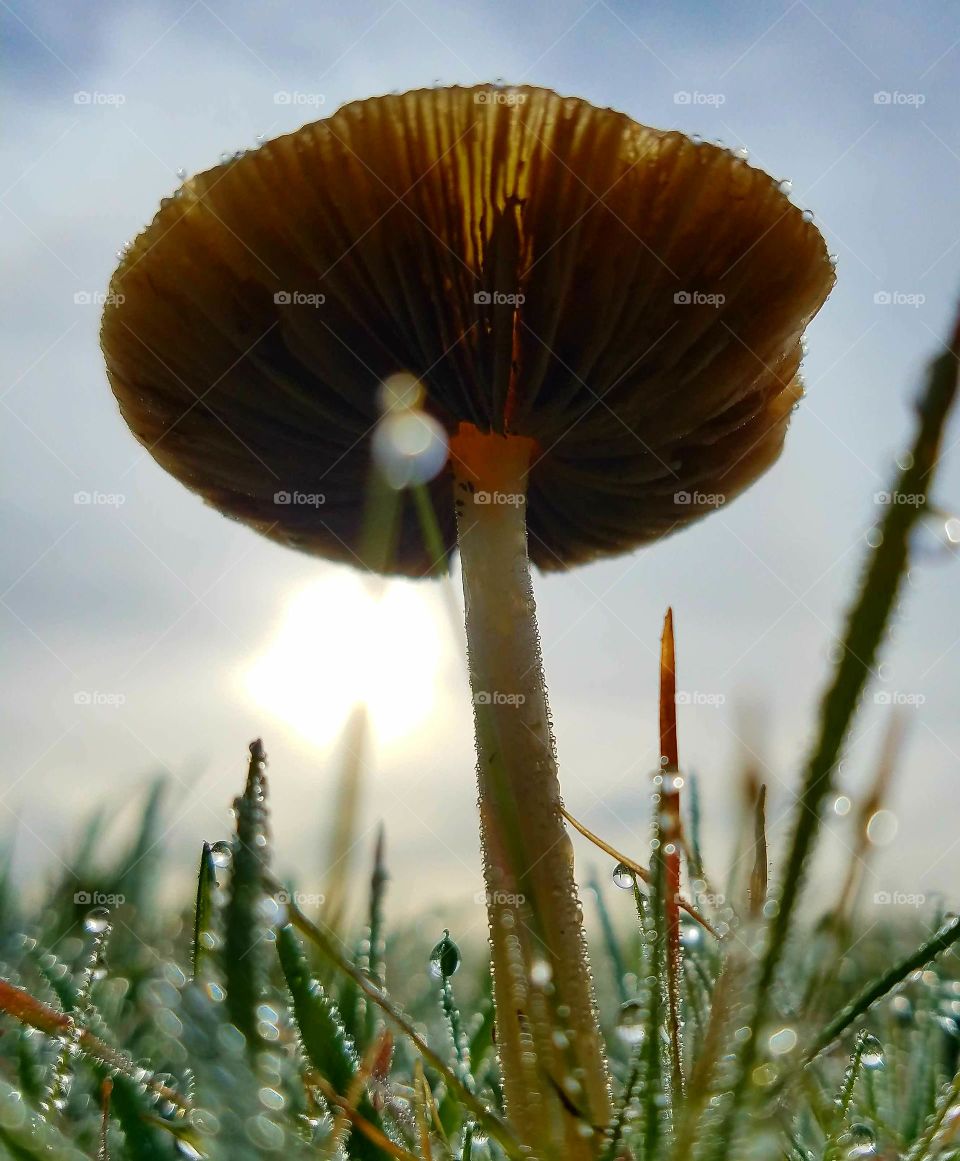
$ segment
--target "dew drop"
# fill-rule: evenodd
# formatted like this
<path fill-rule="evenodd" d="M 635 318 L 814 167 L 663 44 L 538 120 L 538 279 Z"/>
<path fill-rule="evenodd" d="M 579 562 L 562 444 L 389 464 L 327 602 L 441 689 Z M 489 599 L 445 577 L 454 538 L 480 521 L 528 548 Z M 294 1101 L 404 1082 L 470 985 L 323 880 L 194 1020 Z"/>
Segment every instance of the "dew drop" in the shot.
<path fill-rule="evenodd" d="M 784 1027 L 777 1031 L 771 1035 L 768 1042 L 770 1051 L 775 1056 L 783 1055 L 792 1051 L 795 1047 L 797 1043 L 797 1032 L 791 1027 Z"/>
<path fill-rule="evenodd" d="M 530 966 L 530 981 L 535 987 L 543 988 L 552 981 L 553 970 L 551 965 L 546 959 L 538 959 Z"/>
<path fill-rule="evenodd" d="M 846 1155 L 847 1161 L 857 1161 L 862 1158 L 877 1157 L 876 1139 L 872 1131 L 867 1125 L 860 1123 L 854 1123 L 841 1139 L 844 1145 L 849 1146 Z"/>
<path fill-rule="evenodd" d="M 616 865 L 613 872 L 613 882 L 615 886 L 621 889 L 627 890 L 632 888 L 634 884 L 634 872 L 625 864 L 621 862 Z"/>
<path fill-rule="evenodd" d="M 639 999 L 632 999 L 627 1001 L 621 1006 L 618 1021 L 616 1032 L 618 1036 L 625 1044 L 632 1045 L 640 1043 L 645 1035 L 645 1022 L 648 1012 L 644 1003 Z"/>
<path fill-rule="evenodd" d="M 801 217 L 803 221 L 809 223 L 813 222 L 814 218 L 814 212 L 808 209 L 802 211 Z"/>
<path fill-rule="evenodd" d="M 875 1070 L 884 1067 L 885 1063 L 883 1047 L 878 1039 L 870 1033 L 862 1032 L 859 1040 L 860 1060 L 864 1067 L 871 1070 Z"/>
<path fill-rule="evenodd" d="M 229 841 L 224 840 L 220 840 L 211 845 L 210 852 L 212 861 L 215 866 L 222 867 L 229 865 L 232 860 L 233 854 L 232 847 Z"/>
<path fill-rule="evenodd" d="M 793 184 L 790 179 L 782 179 L 778 185 L 779 191 L 785 195 L 789 195 L 792 192 Z"/>
<path fill-rule="evenodd" d="M 922 514 L 915 527 L 911 540 L 911 548 L 917 559 L 927 561 L 941 561 L 955 558 L 960 552 L 960 518 L 932 507 Z"/>
<path fill-rule="evenodd" d="M 107 931 L 110 925 L 109 912 L 106 908 L 98 907 L 89 911 L 84 918 L 83 925 L 86 931 L 92 934 L 101 934 Z"/>
<path fill-rule="evenodd" d="M 850 798 L 844 795 L 838 795 L 833 802 L 833 810 L 836 815 L 843 817 L 850 813 L 852 804 Z"/>
<path fill-rule="evenodd" d="M 446 979 L 452 976 L 459 969 L 461 961 L 461 954 L 459 948 L 449 936 L 449 931 L 445 929 L 441 940 L 436 944 L 431 953 L 429 963 L 430 974 L 437 979 Z"/>
<path fill-rule="evenodd" d="M 873 814 L 867 823 L 867 836 L 870 842 L 877 846 L 885 846 L 892 842 L 896 836 L 898 828 L 898 818 L 893 812 L 887 809 L 881 809 Z"/>

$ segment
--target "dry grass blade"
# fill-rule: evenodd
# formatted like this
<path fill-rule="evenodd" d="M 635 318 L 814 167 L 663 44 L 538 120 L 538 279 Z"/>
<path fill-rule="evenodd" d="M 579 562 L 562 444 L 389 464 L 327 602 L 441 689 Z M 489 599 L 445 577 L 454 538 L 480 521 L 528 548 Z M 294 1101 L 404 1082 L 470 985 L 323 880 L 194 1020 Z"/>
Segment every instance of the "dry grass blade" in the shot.
<path fill-rule="evenodd" d="M 26 1025 L 53 1037 L 61 1037 L 72 1030 L 73 1022 L 71 1017 L 36 999 L 26 991 L 0 979 L 0 1010 Z M 87 1030 L 81 1029 L 78 1042 L 81 1050 L 109 1070 L 114 1070 L 132 1079 L 137 1070 L 133 1061 Z M 192 1104 L 184 1095 L 164 1084 L 153 1081 L 147 1076 L 139 1082 L 145 1084 L 162 1099 L 184 1110 L 191 1110 Z"/>
<path fill-rule="evenodd" d="M 640 864 L 621 852 L 598 836 L 577 819 L 564 807 L 560 805 L 560 811 L 564 819 L 582 835 L 603 851 L 625 867 L 643 882 L 649 885 L 651 881 L 650 872 Z M 705 917 L 681 896 L 679 906 L 715 938 L 719 939 L 720 935 Z"/>

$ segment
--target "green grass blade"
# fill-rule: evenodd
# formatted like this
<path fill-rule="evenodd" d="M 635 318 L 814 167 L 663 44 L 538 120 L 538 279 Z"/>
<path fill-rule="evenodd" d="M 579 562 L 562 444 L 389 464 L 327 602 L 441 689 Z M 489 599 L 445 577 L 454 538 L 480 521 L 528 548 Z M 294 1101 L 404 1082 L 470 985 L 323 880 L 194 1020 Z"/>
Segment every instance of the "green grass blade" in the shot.
<path fill-rule="evenodd" d="M 766 947 L 757 982 L 752 1034 L 743 1044 L 723 1126 L 713 1153 L 714 1161 L 726 1161 L 734 1145 L 737 1120 L 755 1062 L 760 1031 L 769 1010 L 771 990 L 782 959 L 804 881 L 807 861 L 820 831 L 822 806 L 832 785 L 834 772 L 864 687 L 874 671 L 875 660 L 894 606 L 908 559 L 908 538 L 925 506 L 936 470 L 943 430 L 956 397 L 960 327 L 952 348 L 934 360 L 918 405 L 918 424 L 912 452 L 891 491 L 914 499 L 912 503 L 892 503 L 887 506 L 880 545 L 871 553 L 859 592 L 849 615 L 841 654 L 831 682 L 822 699 L 819 735 L 807 764 L 781 886 L 778 911 L 769 924 Z"/>
<path fill-rule="evenodd" d="M 304 1050 L 311 1064 L 331 1085 L 339 1095 L 346 1093 L 359 1068 L 359 1061 L 353 1045 L 348 1038 L 337 1005 L 313 977 L 298 938 L 291 926 L 285 925 L 278 933 L 277 948 L 283 973 L 293 1001 L 294 1014 Z"/>
<path fill-rule="evenodd" d="M 261 998 L 264 980 L 264 930 L 263 907 L 267 892 L 265 883 L 269 854 L 266 801 L 266 758 L 261 741 L 257 740 L 250 746 L 250 759 L 245 791 L 235 804 L 237 827 L 233 845 L 233 867 L 226 910 L 222 963 L 230 1019 L 244 1035 L 251 1050 L 256 1051 L 261 1045 L 257 1025 L 256 1008 Z"/>
<path fill-rule="evenodd" d="M 217 886 L 216 869 L 210 843 L 204 842 L 201 855 L 198 877 L 191 967 L 193 980 L 201 979 L 205 962 L 211 953 L 209 943 L 212 934 L 214 893 Z"/>
<path fill-rule="evenodd" d="M 960 939 L 960 917 L 943 926 L 935 935 L 881 976 L 867 985 L 836 1017 L 828 1023 L 804 1057 L 804 1065 L 808 1065 L 835 1042 L 846 1030 L 875 1004 L 916 971 L 921 969 Z"/>

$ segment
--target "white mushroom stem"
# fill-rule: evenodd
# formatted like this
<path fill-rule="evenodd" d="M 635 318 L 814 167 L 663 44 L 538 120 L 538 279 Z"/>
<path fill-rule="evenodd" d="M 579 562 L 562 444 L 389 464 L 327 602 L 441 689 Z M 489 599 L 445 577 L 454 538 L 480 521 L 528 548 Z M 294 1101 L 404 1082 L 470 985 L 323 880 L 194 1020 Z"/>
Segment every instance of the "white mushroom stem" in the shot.
<path fill-rule="evenodd" d="M 610 1113 L 608 1078 L 582 926 L 582 911 L 574 878 L 572 845 L 564 824 L 527 551 L 526 482 L 533 440 L 462 430 L 452 443 L 459 544 L 462 566 L 470 676 L 474 706 L 481 829 L 496 1008 L 497 1037 L 508 1117 L 537 1157 L 595 1158 L 597 1142 L 589 1128 L 606 1126 Z"/>

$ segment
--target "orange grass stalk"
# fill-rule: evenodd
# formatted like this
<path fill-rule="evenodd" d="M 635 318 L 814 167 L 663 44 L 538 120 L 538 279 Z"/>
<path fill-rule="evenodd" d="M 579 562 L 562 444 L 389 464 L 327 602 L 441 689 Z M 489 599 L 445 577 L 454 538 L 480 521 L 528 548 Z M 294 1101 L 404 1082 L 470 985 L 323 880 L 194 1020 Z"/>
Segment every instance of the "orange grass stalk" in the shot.
<path fill-rule="evenodd" d="M 682 836 L 679 765 L 677 740 L 675 646 L 672 607 L 666 613 L 661 641 L 659 712 L 660 738 L 660 839 L 662 846 L 664 869 L 664 901 L 667 939 L 666 958 L 668 1025 L 670 1038 L 672 1083 L 675 1096 L 683 1095 L 680 996 L 681 953 L 680 934 L 680 855 Z"/>

